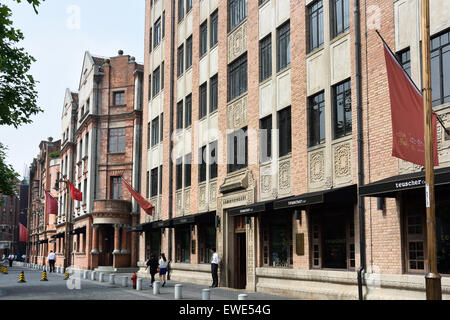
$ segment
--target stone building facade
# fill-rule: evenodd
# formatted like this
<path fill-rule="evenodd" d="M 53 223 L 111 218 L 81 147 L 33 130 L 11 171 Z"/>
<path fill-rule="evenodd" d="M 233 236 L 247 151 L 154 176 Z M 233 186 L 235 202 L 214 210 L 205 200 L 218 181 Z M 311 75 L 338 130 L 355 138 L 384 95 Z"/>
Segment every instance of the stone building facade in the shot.
<path fill-rule="evenodd" d="M 390 105 L 382 44 L 375 30 L 379 30 L 415 83 L 420 87 L 420 0 L 364 1 L 355 15 L 355 1 L 321 0 L 290 1 L 200 0 L 146 0 L 146 13 L 141 191 L 156 207 L 152 217 L 141 211 L 139 224 L 132 229 L 139 235 L 139 266 L 144 277 L 145 262 L 151 253 L 165 252 L 172 262 L 171 279 L 211 284 L 208 250 L 215 246 L 221 258 L 220 286 L 312 298 L 358 299 L 357 272 L 361 264 L 361 250 L 365 250 L 364 293 L 366 299 L 395 298 L 424 298 L 426 255 L 424 209 L 420 211 L 423 187 L 391 189 L 387 183 L 402 183 L 406 179 L 423 179 L 422 169 L 391 156 L 391 134 Z M 432 31 L 434 108 L 448 127 L 449 80 L 444 68 L 448 65 L 449 10 L 444 1 L 431 1 Z M 450 296 L 448 261 L 448 215 L 445 207 L 448 164 L 448 136 L 438 127 L 440 161 L 437 194 L 440 203 L 438 245 L 444 299 Z M 362 132 L 362 154 L 358 154 L 358 127 Z M 362 216 L 358 206 L 359 194 L 364 200 Z M 359 31 L 355 26 L 356 17 L 361 21 Z M 363 121 L 358 122 L 358 107 Z M 364 178 L 358 185 L 358 174 Z"/>
<path fill-rule="evenodd" d="M 18 233 L 19 227 L 20 199 L 19 195 L 20 190 L 20 186 L 18 184 L 17 191 L 17 196 L 7 196 L 0 193 L 0 257 L 7 256 L 12 253 L 16 255 L 19 250 L 19 242 Z M 23 250 L 21 254 L 25 253 Z"/>

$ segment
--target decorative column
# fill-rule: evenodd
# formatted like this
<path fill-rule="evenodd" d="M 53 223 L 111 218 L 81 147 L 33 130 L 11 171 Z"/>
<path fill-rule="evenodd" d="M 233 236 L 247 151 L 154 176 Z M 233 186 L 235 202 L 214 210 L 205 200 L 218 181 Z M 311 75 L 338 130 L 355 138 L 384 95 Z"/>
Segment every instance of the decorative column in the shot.
<path fill-rule="evenodd" d="M 114 227 L 114 249 L 113 254 L 120 254 L 120 227 L 122 227 L 118 224 L 115 224 Z"/>
<path fill-rule="evenodd" d="M 121 253 L 124 254 L 129 254 L 130 252 L 129 248 L 128 250 L 128 245 L 127 236 L 128 234 L 126 230 L 125 225 L 123 225 L 122 228 L 122 248 Z"/>
<path fill-rule="evenodd" d="M 92 254 L 99 254 L 98 245 L 98 235 L 99 229 L 98 231 L 99 226 L 98 225 L 94 225 L 92 226 L 93 230 L 92 245 L 91 255 Z"/>

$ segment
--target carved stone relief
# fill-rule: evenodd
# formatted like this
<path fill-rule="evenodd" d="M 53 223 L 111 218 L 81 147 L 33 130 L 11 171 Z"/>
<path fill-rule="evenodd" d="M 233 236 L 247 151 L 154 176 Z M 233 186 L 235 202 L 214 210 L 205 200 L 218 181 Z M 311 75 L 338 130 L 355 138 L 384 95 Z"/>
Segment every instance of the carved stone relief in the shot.
<path fill-rule="evenodd" d="M 184 200 L 184 214 L 186 214 L 190 213 L 190 189 L 186 190 L 185 189 Z"/>
<path fill-rule="evenodd" d="M 227 109 L 228 111 L 227 117 L 228 121 L 228 129 L 231 129 L 235 130 L 244 127 L 248 124 L 247 117 L 247 96 L 245 96 L 240 99 L 236 101 L 229 105 Z"/>
<path fill-rule="evenodd" d="M 176 194 L 176 208 L 175 213 L 177 217 L 181 215 L 182 211 L 182 191 L 178 191 Z"/>
<path fill-rule="evenodd" d="M 351 151 L 350 144 L 343 144 L 336 147 L 334 153 L 334 173 L 336 178 L 340 178 L 349 176 L 351 173 Z"/>
<path fill-rule="evenodd" d="M 228 37 L 228 63 L 232 62 L 232 61 L 238 57 L 246 51 L 247 51 L 247 21 L 240 26 L 231 34 Z"/>
<path fill-rule="evenodd" d="M 211 182 L 209 186 L 209 207 L 212 208 L 216 208 L 217 204 L 217 191 L 218 193 L 217 186 L 217 182 Z"/>
<path fill-rule="evenodd" d="M 324 152 L 323 150 L 310 154 L 310 168 L 309 177 L 310 183 L 318 183 L 324 180 L 325 172 L 325 165 Z"/>
<path fill-rule="evenodd" d="M 279 193 L 284 195 L 285 194 L 290 194 L 291 192 L 291 159 L 287 159 L 282 161 L 279 163 L 278 183 Z"/>
<path fill-rule="evenodd" d="M 204 183 L 203 185 L 199 185 L 199 210 L 205 210 L 206 208 L 206 186 Z"/>

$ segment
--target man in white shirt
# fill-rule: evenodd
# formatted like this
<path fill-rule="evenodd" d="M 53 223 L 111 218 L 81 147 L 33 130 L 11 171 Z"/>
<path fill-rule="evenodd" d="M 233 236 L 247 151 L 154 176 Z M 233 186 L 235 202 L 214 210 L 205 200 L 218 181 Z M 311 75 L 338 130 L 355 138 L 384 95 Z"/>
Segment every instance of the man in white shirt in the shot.
<path fill-rule="evenodd" d="M 50 268 L 49 272 L 54 272 L 55 263 L 56 259 L 56 257 L 55 253 L 51 250 L 49 254 L 47 259 L 49 263 Z"/>
<path fill-rule="evenodd" d="M 15 258 L 13 254 L 10 254 L 8 258 L 9 262 L 9 267 L 12 267 L 14 259 Z"/>
<path fill-rule="evenodd" d="M 213 284 L 209 287 L 214 288 L 218 286 L 218 266 L 220 262 L 218 253 L 217 253 L 215 248 L 212 248 L 211 251 L 212 254 L 211 267 L 213 282 Z"/>

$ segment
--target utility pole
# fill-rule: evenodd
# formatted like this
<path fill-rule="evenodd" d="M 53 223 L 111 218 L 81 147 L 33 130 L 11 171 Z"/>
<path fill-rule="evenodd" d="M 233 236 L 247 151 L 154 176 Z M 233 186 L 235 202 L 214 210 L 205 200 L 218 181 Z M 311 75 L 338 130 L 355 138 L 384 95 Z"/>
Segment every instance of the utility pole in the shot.
<path fill-rule="evenodd" d="M 426 296 L 427 300 L 442 300 L 441 283 L 441 278 L 437 270 L 436 239 L 435 204 L 434 178 L 433 143 L 432 106 L 431 67 L 430 40 L 430 9 L 429 0 L 422 0 L 421 18 L 422 30 L 422 54 L 423 60 L 422 62 L 424 114 L 425 152 L 426 186 L 425 192 L 426 194 L 426 215 L 427 237 L 427 264 L 425 280 L 426 280 Z"/>

